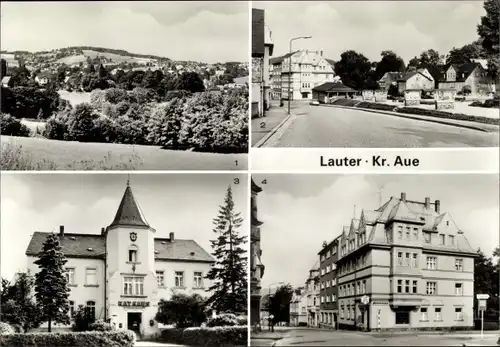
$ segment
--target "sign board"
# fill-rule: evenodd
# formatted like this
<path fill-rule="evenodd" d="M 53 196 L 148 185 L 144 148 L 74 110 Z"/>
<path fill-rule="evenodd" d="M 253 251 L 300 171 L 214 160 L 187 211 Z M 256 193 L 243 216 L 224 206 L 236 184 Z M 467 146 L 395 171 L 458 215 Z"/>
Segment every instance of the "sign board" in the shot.
<path fill-rule="evenodd" d="M 486 300 L 480 299 L 478 305 L 479 310 L 481 311 L 485 311 L 486 309 Z"/>
<path fill-rule="evenodd" d="M 367 305 L 370 301 L 370 299 L 367 295 L 363 295 L 361 298 L 361 302 L 365 305 Z"/>
<path fill-rule="evenodd" d="M 489 294 L 477 294 L 476 297 L 479 300 L 485 300 L 489 299 L 490 295 L 489 297 Z"/>
<path fill-rule="evenodd" d="M 150 305 L 150 303 L 149 302 L 135 301 L 118 301 L 118 306 L 129 307 L 149 307 Z"/>

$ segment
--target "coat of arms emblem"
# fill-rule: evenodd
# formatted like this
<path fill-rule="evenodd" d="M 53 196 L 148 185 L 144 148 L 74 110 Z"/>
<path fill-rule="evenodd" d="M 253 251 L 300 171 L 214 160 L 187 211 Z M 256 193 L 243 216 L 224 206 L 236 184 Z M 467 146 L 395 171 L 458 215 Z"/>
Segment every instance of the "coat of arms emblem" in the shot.
<path fill-rule="evenodd" d="M 133 243 L 134 242 L 137 240 L 137 233 L 135 232 L 131 232 L 130 235 L 130 239 Z"/>

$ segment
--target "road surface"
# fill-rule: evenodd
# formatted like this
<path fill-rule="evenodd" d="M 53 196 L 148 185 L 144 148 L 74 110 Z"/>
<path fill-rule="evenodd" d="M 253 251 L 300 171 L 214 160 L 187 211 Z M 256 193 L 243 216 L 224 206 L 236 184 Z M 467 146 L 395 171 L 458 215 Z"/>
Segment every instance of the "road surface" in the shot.
<path fill-rule="evenodd" d="M 288 346 L 292 345 L 315 346 L 378 346 L 382 345 L 389 346 L 401 345 L 410 346 L 486 346 L 496 345 L 498 338 L 498 334 L 485 334 L 482 341 L 478 333 L 468 334 L 458 332 L 454 333 L 439 334 L 422 332 L 409 334 L 405 333 L 391 335 L 387 334 L 368 333 L 348 331 L 334 331 L 310 329 L 301 329 L 299 330 L 292 330 L 287 337 L 274 342 L 274 346 Z"/>
<path fill-rule="evenodd" d="M 375 148 L 448 147 L 496 147 L 499 143 L 499 134 L 485 132 L 430 122 L 410 119 L 353 109 L 344 109 L 322 106 L 311 106 L 306 103 L 297 103 L 292 110 L 293 116 L 284 124 L 283 129 L 277 131 L 275 136 L 271 137 L 263 147 L 315 147 L 319 148 L 332 147 Z"/>

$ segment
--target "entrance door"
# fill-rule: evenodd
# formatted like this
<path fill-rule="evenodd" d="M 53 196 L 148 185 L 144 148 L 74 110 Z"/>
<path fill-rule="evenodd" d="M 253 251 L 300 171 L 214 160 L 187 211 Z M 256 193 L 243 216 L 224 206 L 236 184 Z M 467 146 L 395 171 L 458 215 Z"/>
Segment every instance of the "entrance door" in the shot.
<path fill-rule="evenodd" d="M 132 331 L 136 332 L 137 335 L 140 336 L 140 327 L 142 319 L 142 313 L 138 312 L 128 312 L 127 315 L 127 326 L 128 330 L 132 330 Z"/>

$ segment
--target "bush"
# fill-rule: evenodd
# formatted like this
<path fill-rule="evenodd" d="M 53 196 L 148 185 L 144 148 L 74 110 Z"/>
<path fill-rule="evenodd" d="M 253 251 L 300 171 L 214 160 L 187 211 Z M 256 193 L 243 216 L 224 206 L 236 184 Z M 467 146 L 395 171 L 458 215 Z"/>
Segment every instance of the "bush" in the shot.
<path fill-rule="evenodd" d="M 485 320 L 483 324 L 483 330 L 498 330 L 500 329 L 500 325 L 498 321 L 487 321 Z M 480 330 L 481 328 L 481 319 L 477 319 L 475 320 L 474 321 L 474 329 L 476 330 Z"/>
<path fill-rule="evenodd" d="M 64 140 L 68 139 L 68 128 L 67 124 L 68 120 L 68 115 L 63 112 L 49 118 L 44 129 L 43 136 L 49 139 L 58 140 Z"/>
<path fill-rule="evenodd" d="M 484 103 L 480 101 L 475 101 L 468 105 L 471 106 L 475 107 L 492 108 L 498 108 L 500 105 L 500 100 L 497 95 L 494 99 L 488 99 L 484 101 Z"/>
<path fill-rule="evenodd" d="M 375 103 L 367 102 L 361 102 L 355 105 L 356 108 L 363 108 L 379 110 L 390 111 L 394 111 L 395 107 L 396 106 L 391 105 Z"/>
<path fill-rule="evenodd" d="M 109 331 L 114 331 L 116 330 L 114 326 L 110 323 L 108 323 L 102 320 L 99 320 L 95 322 L 90 324 L 89 329 L 91 331 L 102 331 L 100 332 Z"/>
<path fill-rule="evenodd" d="M 161 332 L 160 339 L 162 342 L 174 344 L 183 344 L 183 330 L 185 329 L 179 328 L 166 328 L 168 329 L 163 329 Z"/>
<path fill-rule="evenodd" d="M 236 325 L 240 326 L 244 326 L 248 325 L 248 317 L 246 316 L 238 316 L 236 317 L 238 324 Z"/>
<path fill-rule="evenodd" d="M 345 106 L 353 107 L 351 106 L 354 106 L 361 101 L 355 100 L 342 98 L 340 99 L 335 100 L 331 103 L 334 105 Z"/>
<path fill-rule="evenodd" d="M 247 345 L 248 341 L 248 326 L 232 326 L 230 327 L 197 328 L 188 328 L 183 331 L 183 340 L 182 344 L 190 346 L 200 345 L 205 346 L 224 346 Z"/>
<path fill-rule="evenodd" d="M 226 326 L 234 326 L 238 325 L 238 320 L 235 314 L 229 313 L 225 313 L 209 319 L 207 322 L 207 327 Z"/>
<path fill-rule="evenodd" d="M 169 301 L 161 299 L 158 305 L 158 311 L 155 318 L 159 323 L 168 324 L 175 324 L 176 328 L 183 328 L 196 326 L 200 326 L 206 319 L 204 310 L 205 306 L 205 300 L 198 294 L 187 295 L 185 294 L 173 294 Z"/>
<path fill-rule="evenodd" d="M 8 114 L 0 113 L 0 134 L 4 135 L 15 136 L 25 137 L 29 137 L 30 133 L 29 128 L 23 124 L 17 119 Z"/>
<path fill-rule="evenodd" d="M 4 322 L 0 322 L 0 335 L 9 334 L 13 334 L 16 332 L 14 328 L 9 324 Z"/>
<path fill-rule="evenodd" d="M 75 332 L 82 332 L 90 330 L 90 325 L 95 322 L 87 315 L 87 311 L 84 305 L 79 305 L 74 315 L 74 321 L 72 326 L 72 330 Z"/>
<path fill-rule="evenodd" d="M 104 346 L 117 347 L 133 347 L 135 344 L 135 334 L 130 331 L 108 331 L 104 332 L 98 331 L 92 332 L 80 332 L 58 333 L 34 333 L 18 334 L 0 335 L 0 346 L 19 347 L 69 347 L 100 347 Z"/>
<path fill-rule="evenodd" d="M 70 139 L 82 142 L 91 142 L 95 140 L 93 131 L 94 125 L 94 121 L 100 116 L 93 112 L 92 106 L 86 103 L 81 103 L 76 106 L 70 114 L 68 120 L 67 124 L 68 128 L 68 134 Z"/>
<path fill-rule="evenodd" d="M 109 143 L 113 143 L 117 140 L 118 136 L 118 132 L 120 131 L 115 123 L 109 118 L 105 116 L 101 116 L 93 120 L 93 127 L 89 136 L 92 140 L 96 142 Z"/>
<path fill-rule="evenodd" d="M 397 112 L 409 114 L 422 115 L 439 118 L 461 120 L 466 121 L 470 121 L 487 124 L 500 125 L 499 119 L 477 116 L 456 113 L 444 112 L 446 111 L 431 110 L 414 107 L 404 107 L 402 108 L 397 108 L 396 111 Z"/>

